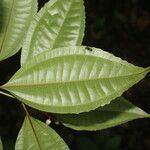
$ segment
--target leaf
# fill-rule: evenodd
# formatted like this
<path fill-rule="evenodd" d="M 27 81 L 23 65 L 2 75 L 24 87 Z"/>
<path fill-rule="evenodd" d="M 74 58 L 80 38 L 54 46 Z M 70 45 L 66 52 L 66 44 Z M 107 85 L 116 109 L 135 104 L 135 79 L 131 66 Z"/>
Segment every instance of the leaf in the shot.
<path fill-rule="evenodd" d="M 79 114 L 78 115 L 74 114 L 66 114 L 68 115 L 60 114 L 61 115 L 57 114 L 54 116 L 62 123 L 67 127 L 77 130 L 89 130 L 87 131 L 99 130 L 108 128 L 116 126 L 127 122 L 136 119 L 141 118 L 150 117 L 150 115 L 146 113 L 142 110 L 129 102 L 122 97 L 120 97 L 110 103 L 110 104 L 103 107 L 101 107 L 93 111 L 88 112 Z"/>
<path fill-rule="evenodd" d="M 130 87 L 134 84 L 143 79 L 146 74 L 150 71 L 150 68 L 146 68 L 137 67 L 110 54 L 99 49 L 93 48 L 91 47 L 92 51 L 87 50 L 86 47 L 72 46 L 74 47 L 59 48 L 52 51 L 48 51 L 34 57 L 27 63 L 12 77 L 10 81 L 1 87 L 2 88 L 9 91 L 16 97 L 23 102 L 30 106 L 43 111 L 58 113 L 78 113 L 92 110 L 101 106 L 103 106 L 109 103 L 114 99 L 119 96 Z"/>
<path fill-rule="evenodd" d="M 21 64 L 23 64 L 29 60 L 29 59 L 38 54 L 47 50 L 50 50 L 59 47 L 69 46 L 80 45 L 82 41 L 84 33 L 85 23 L 85 16 L 84 11 L 83 0 L 51 0 L 42 8 L 35 18 L 30 26 L 22 52 L 21 59 Z"/>
<path fill-rule="evenodd" d="M 27 30 L 29 26 L 31 20 L 36 12 L 37 8 L 37 0 L 2 0 L 0 3 L 1 6 L 0 7 L 1 8 L 0 15 L 0 61 L 1 61 L 13 55 L 19 50 L 21 46 Z"/>
<path fill-rule="evenodd" d="M 26 117 L 23 124 L 16 141 L 15 150 L 69 150 L 68 146 L 67 146 L 63 140 L 55 131 L 45 124 L 40 121 L 33 118 L 30 118 Z"/>
<path fill-rule="evenodd" d="M 0 139 L 0 150 L 3 150 L 3 145 L 2 144 L 1 137 Z"/>

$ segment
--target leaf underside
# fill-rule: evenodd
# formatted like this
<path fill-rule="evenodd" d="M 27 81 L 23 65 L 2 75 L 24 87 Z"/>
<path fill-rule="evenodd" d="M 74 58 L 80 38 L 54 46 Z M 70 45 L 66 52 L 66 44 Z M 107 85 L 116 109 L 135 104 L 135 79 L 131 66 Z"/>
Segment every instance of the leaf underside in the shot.
<path fill-rule="evenodd" d="M 32 22 L 29 28 L 27 36 L 24 44 L 23 47 L 21 58 L 21 64 L 23 64 L 29 60 L 29 59 L 38 54 L 47 50 L 50 50 L 59 47 L 69 46 L 80 45 L 82 41 L 84 33 L 85 23 L 85 16 L 84 9 L 83 0 L 52 0 L 45 4 L 45 5 L 36 16 L 34 20 Z"/>
<path fill-rule="evenodd" d="M 15 150 L 69 150 L 68 146 L 65 143 L 61 138 L 55 131 L 45 124 L 40 121 L 33 118 L 30 118 L 26 117 L 23 124 L 21 129 L 18 135 L 16 143 Z"/>
<path fill-rule="evenodd" d="M 118 98 L 114 101 L 110 103 L 110 104 L 103 107 L 101 107 L 93 111 L 88 112 L 79 114 L 65 114 L 67 115 L 61 114 L 56 114 L 55 116 L 59 122 L 60 122 L 66 126 L 67 127 L 77 130 L 87 130 L 89 131 L 106 129 L 107 128 L 116 126 L 127 122 L 136 119 L 141 118 L 150 117 L 150 115 L 144 112 L 144 111 L 137 107 L 132 104 L 123 98 L 121 97 L 119 98 Z"/>
<path fill-rule="evenodd" d="M 1 61 L 13 55 L 20 49 L 25 36 L 27 30 L 29 26 L 30 22 L 37 10 L 37 0 L 2 0 L 0 3 L 1 7 L 0 5 L 1 10 L 0 13 L 0 61 Z"/>
<path fill-rule="evenodd" d="M 40 110 L 57 113 L 78 113 L 92 110 L 98 107 L 110 103 L 114 99 L 119 96 L 130 87 L 142 79 L 148 73 L 150 69 L 146 68 L 137 67 L 110 54 L 99 49 L 93 48 L 92 52 L 87 50 L 83 47 L 73 46 L 74 47 L 59 48 L 49 52 L 45 52 L 35 57 L 30 61 L 23 66 L 12 78 L 9 82 L 1 87 L 2 88 L 7 90 L 10 92 L 20 100 L 30 106 Z"/>

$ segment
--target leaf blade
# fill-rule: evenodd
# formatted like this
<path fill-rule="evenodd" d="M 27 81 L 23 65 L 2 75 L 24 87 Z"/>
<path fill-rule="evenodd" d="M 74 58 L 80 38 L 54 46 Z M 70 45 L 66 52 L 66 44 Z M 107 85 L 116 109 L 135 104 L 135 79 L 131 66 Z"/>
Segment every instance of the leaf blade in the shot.
<path fill-rule="evenodd" d="M 20 69 L 8 83 L 2 86 L 2 87 L 10 92 L 20 100 L 30 106 L 40 110 L 58 113 L 78 113 L 92 110 L 98 107 L 103 106 L 110 103 L 114 98 L 121 96 L 121 94 L 134 84 L 141 80 L 150 70 L 149 68 L 143 69 L 145 68 L 137 67 L 110 54 L 99 49 L 93 48 L 93 52 L 87 51 L 84 47 L 72 46 L 74 47 L 59 48 L 49 52 L 45 52 L 35 57 Z"/>
<path fill-rule="evenodd" d="M 0 20 L 1 27 L 0 36 L 0 61 L 1 61 L 13 55 L 20 49 L 26 33 L 26 31 L 34 14 L 36 13 L 37 9 L 37 0 L 26 0 L 28 1 L 20 0 L 11 0 L 13 1 L 7 0 L 3 0 L 1 3 L 2 10 L 0 13 L 1 22 Z"/>
<path fill-rule="evenodd" d="M 85 113 L 77 114 L 66 114 L 68 115 L 58 114 L 54 115 L 58 120 L 60 122 L 65 126 L 71 128 L 75 130 L 84 130 L 91 131 L 100 130 L 120 125 L 129 121 L 142 118 L 150 118 L 150 115 L 146 113 L 142 110 L 129 102 L 122 97 L 121 97 L 119 98 L 118 98 L 114 101 L 110 103 L 110 104 L 103 107 L 101 107 L 93 111 Z"/>
<path fill-rule="evenodd" d="M 18 137 L 16 143 L 15 150 L 28 150 L 26 149 L 33 150 L 51 149 L 60 150 L 69 150 L 69 148 L 67 146 L 57 133 L 52 129 L 45 124 L 40 121 L 33 118 L 30 118 L 31 119 L 31 123 L 28 117 L 27 119 L 27 116 L 24 121 L 23 125 L 18 135 Z"/>
<path fill-rule="evenodd" d="M 21 58 L 21 64 L 23 64 L 28 60 L 34 56 L 44 51 L 53 49 L 58 47 L 69 46 L 80 45 L 82 41 L 84 33 L 85 23 L 85 15 L 84 11 L 83 0 L 67 0 L 69 1 L 63 0 L 51 0 L 42 8 L 33 21 L 29 29 L 27 37 L 23 47 Z"/>

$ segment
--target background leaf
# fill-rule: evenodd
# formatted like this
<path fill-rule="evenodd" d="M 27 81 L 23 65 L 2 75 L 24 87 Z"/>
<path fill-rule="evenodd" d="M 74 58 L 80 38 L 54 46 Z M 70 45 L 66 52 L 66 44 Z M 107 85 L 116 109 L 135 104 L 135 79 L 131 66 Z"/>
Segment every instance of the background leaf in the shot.
<path fill-rule="evenodd" d="M 0 150 L 4 150 L 3 149 L 1 138 L 0 139 Z"/>
<path fill-rule="evenodd" d="M 67 127 L 77 130 L 88 130 L 88 131 L 105 129 L 111 127 L 122 124 L 129 121 L 140 118 L 150 117 L 150 115 L 146 113 L 142 110 L 129 102 L 122 97 L 120 97 L 110 103 L 110 104 L 103 107 L 101 107 L 93 111 L 85 113 L 77 114 L 79 115 L 73 114 L 69 114 L 65 115 L 61 114 L 56 114 L 55 117 L 62 123 Z"/>
<path fill-rule="evenodd" d="M 92 47 L 92 51 L 87 50 L 86 47 L 79 47 L 75 46 L 73 47 L 59 48 L 52 51 L 43 53 L 35 57 L 21 68 L 11 79 L 8 83 L 0 87 L 7 90 L 10 92 L 20 100 L 30 106 L 44 111 L 59 113 L 78 113 L 92 110 L 98 107 L 110 103 L 114 99 L 119 96 L 130 87 L 142 79 L 149 72 L 150 68 L 145 68 L 137 67 L 110 54 L 99 49 L 93 48 Z"/>
<path fill-rule="evenodd" d="M 23 125 L 19 133 L 16 143 L 15 150 L 70 150 L 61 138 L 55 131 L 45 124 L 40 121 L 33 118 L 30 118 L 30 120 L 27 116 L 24 121 Z"/>
<path fill-rule="evenodd" d="M 33 21 L 29 29 L 24 46 L 22 51 L 21 62 L 22 64 L 34 56 L 44 51 L 53 49 L 58 47 L 69 46 L 80 45 L 82 41 L 84 33 L 85 23 L 85 16 L 84 11 L 83 0 L 51 0 L 42 8 Z"/>
<path fill-rule="evenodd" d="M 1 8 L 0 15 L 0 61 L 1 61 L 15 54 L 20 48 L 24 38 L 29 25 L 31 20 L 36 12 L 37 8 L 37 0 L 25 0 L 27 1 L 21 0 L 2 0 L 0 3 L 1 6 L 0 7 Z"/>

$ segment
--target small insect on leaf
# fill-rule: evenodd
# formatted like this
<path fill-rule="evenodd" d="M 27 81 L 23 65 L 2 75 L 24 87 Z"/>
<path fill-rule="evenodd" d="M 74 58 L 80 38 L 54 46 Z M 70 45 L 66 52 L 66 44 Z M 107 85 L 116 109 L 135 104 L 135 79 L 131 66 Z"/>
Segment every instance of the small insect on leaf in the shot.
<path fill-rule="evenodd" d="M 84 48 L 89 51 L 93 51 L 91 50 L 93 49 L 87 46 Z"/>

